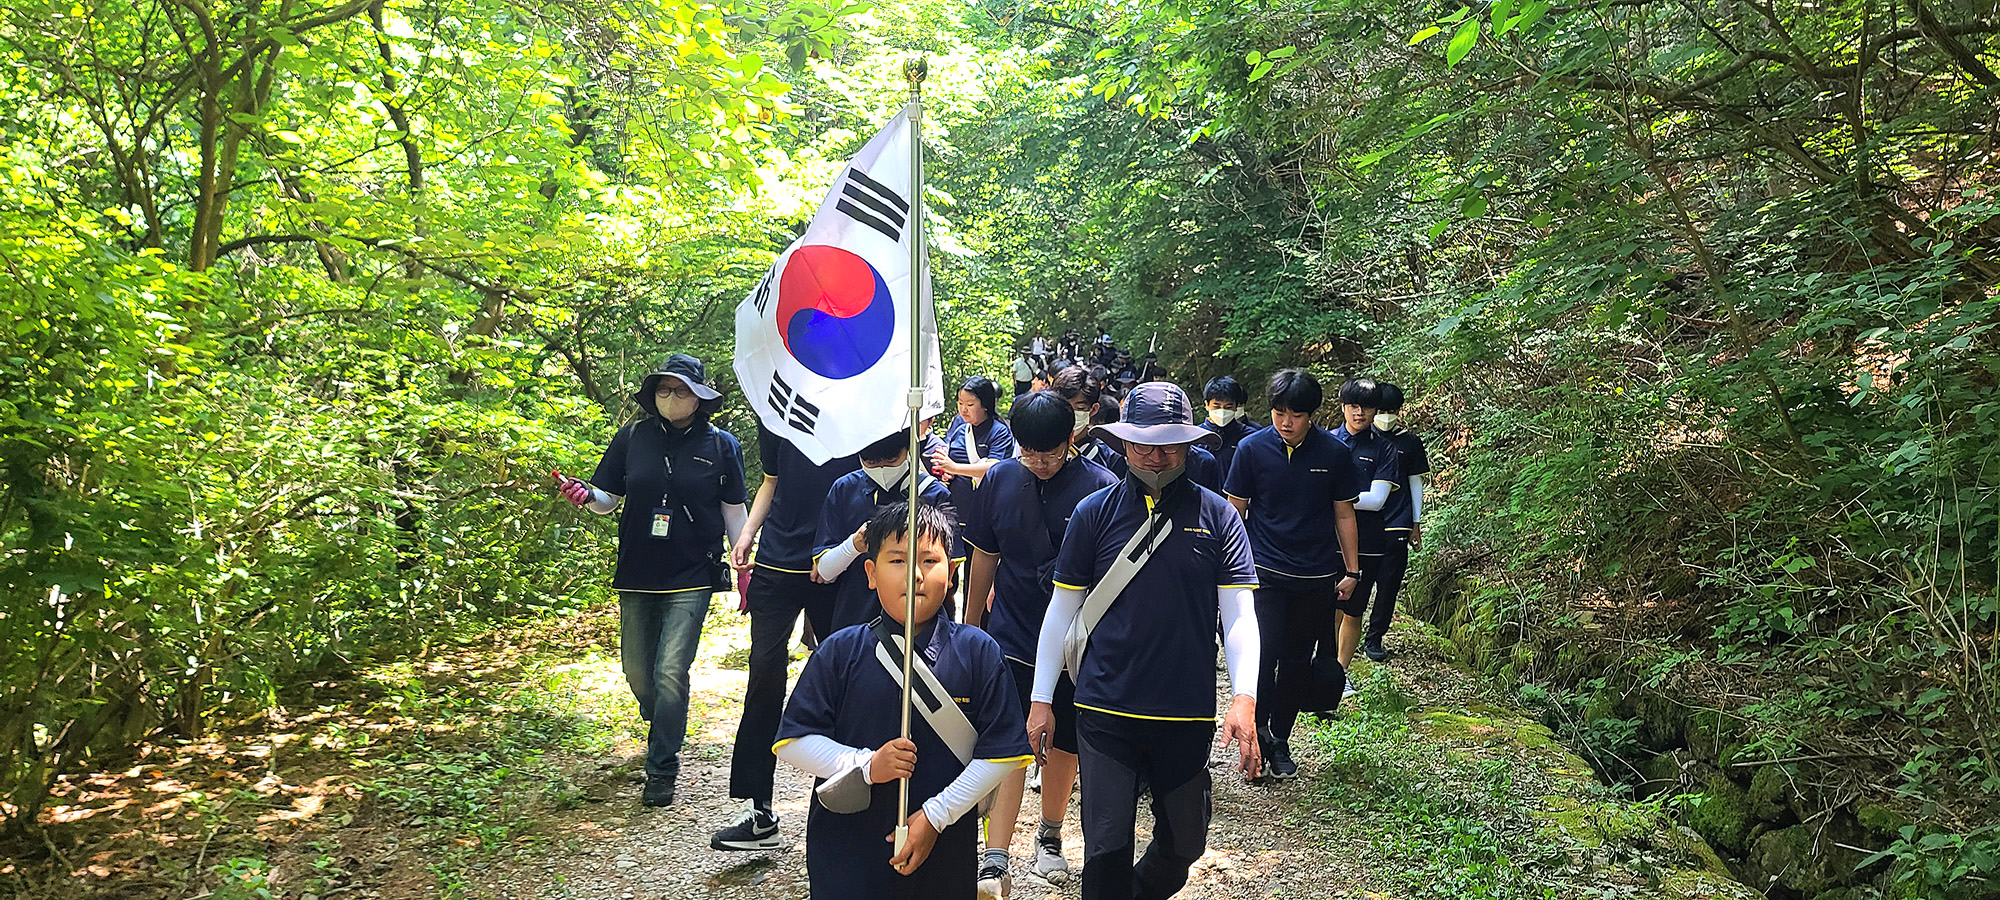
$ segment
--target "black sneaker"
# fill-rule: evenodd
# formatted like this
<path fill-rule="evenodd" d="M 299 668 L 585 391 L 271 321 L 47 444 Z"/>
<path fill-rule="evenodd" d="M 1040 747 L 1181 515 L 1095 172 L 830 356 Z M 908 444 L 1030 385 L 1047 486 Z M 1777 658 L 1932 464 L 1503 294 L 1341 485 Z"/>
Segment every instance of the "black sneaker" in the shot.
<path fill-rule="evenodd" d="M 641 798 L 642 805 L 648 807 L 663 807 L 672 805 L 675 798 L 675 781 L 668 778 L 648 777 Z"/>
<path fill-rule="evenodd" d="M 784 844 L 778 828 L 778 816 L 757 809 L 754 802 L 745 800 L 743 813 L 736 823 L 717 832 L 712 836 L 711 848 L 716 850 L 735 851 L 757 851 L 778 849 Z"/>
<path fill-rule="evenodd" d="M 1275 752 L 1266 760 L 1266 766 L 1272 778 L 1282 781 L 1291 780 L 1297 776 L 1298 768 L 1290 756 L 1288 742 L 1279 742 L 1275 748 Z"/>
<path fill-rule="evenodd" d="M 1387 661 L 1388 655 L 1382 645 L 1378 642 L 1369 642 L 1364 644 L 1362 650 L 1365 656 L 1372 661 L 1378 663 Z"/>

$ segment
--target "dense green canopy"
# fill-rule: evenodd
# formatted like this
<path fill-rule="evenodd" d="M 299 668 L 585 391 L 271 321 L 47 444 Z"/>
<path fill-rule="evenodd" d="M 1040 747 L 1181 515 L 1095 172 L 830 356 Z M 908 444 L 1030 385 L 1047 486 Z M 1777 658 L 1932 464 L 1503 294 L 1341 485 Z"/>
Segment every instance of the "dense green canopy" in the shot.
<path fill-rule="evenodd" d="M 934 256 L 948 377 L 1000 373 L 1016 336 L 1105 328 L 1128 344 L 1149 342 L 1183 385 L 1228 371 L 1254 387 L 1278 365 L 1387 376 L 1407 386 L 1442 469 L 1423 583 L 1478 599 L 1494 672 L 1552 687 L 1551 710 L 1614 762 L 1665 749 L 1623 697 L 1654 696 L 1726 717 L 1733 758 L 1789 762 L 1806 814 L 1880 801 L 1920 821 L 1869 874 L 1940 892 L 2000 867 L 1992 813 L 2000 790 L 2000 397 L 1998 393 L 2000 19 L 1984 0 L 1442 2 L 1363 0 L 833 4 L 456 0 L 147 0 L 64 4 L 29 1 L 0 12 L 0 293 L 14 324 L 0 332 L 0 781 L 13 822 L 32 821 L 48 779 L 162 729 L 193 733 L 218 709 L 270 704 L 285 683 L 368 656 L 409 653 L 456 624 L 599 597 L 610 534 L 550 497 L 548 470 L 589 471 L 646 360 L 685 349 L 727 376 L 732 308 L 809 215 L 834 170 L 902 100 L 901 58 L 928 53 Z M 721 424 L 747 437 L 751 413 L 736 401 Z"/>

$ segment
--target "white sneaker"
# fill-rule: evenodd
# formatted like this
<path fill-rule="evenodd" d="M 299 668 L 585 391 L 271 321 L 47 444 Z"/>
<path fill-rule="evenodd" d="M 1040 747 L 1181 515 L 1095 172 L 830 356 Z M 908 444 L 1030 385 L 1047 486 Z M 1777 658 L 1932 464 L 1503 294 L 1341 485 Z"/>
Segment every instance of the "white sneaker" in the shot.
<path fill-rule="evenodd" d="M 1342 695 L 1342 700 L 1345 701 L 1358 697 L 1358 689 L 1354 682 L 1350 681 L 1345 686 Z"/>
<path fill-rule="evenodd" d="M 1070 871 L 1066 858 L 1062 855 L 1060 835 L 1059 834 L 1046 837 L 1038 836 L 1036 840 L 1036 855 L 1034 865 L 1034 871 L 1036 875 L 1054 884 L 1061 884 L 1069 879 Z"/>
<path fill-rule="evenodd" d="M 977 900 L 1006 900 L 1011 894 L 1011 874 L 1004 865 L 982 864 L 977 884 Z"/>

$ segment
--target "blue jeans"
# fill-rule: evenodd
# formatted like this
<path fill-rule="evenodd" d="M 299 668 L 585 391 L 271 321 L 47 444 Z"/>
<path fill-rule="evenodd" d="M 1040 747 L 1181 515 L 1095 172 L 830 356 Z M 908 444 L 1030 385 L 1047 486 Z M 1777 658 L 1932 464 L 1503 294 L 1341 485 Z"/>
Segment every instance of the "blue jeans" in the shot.
<path fill-rule="evenodd" d="M 620 592 L 620 646 L 623 671 L 644 720 L 649 722 L 646 772 L 649 779 L 674 780 L 680 768 L 679 752 L 686 737 L 690 690 L 689 674 L 713 590 L 708 587 L 666 594 Z"/>

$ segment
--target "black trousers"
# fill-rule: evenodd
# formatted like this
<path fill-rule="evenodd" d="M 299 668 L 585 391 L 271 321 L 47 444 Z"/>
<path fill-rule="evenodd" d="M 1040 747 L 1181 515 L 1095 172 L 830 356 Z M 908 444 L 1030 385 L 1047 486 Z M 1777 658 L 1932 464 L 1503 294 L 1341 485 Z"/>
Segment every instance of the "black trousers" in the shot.
<path fill-rule="evenodd" d="M 1083 900 L 1146 900 L 1171 897 L 1185 885 L 1191 865 L 1203 854 L 1212 808 L 1212 786 L 1206 763 L 1215 726 L 1211 721 L 1184 722 L 1138 719 L 1079 708 L 1077 714 L 1081 793 L 1081 821 L 1086 851 L 1081 884 Z M 1135 866 L 1133 858 L 1136 824 L 1136 801 L 1141 784 L 1151 787 L 1154 822 L 1152 842 Z"/>
<path fill-rule="evenodd" d="M 786 701 L 789 643 L 802 610 L 820 639 L 831 633 L 834 597 L 833 584 L 814 584 L 806 573 L 792 573 L 756 566 L 749 581 L 748 613 L 751 619 L 751 645 L 743 707 L 732 754 L 729 791 L 732 798 L 751 799 L 768 805 L 772 798 L 776 761 L 771 751 Z"/>
<path fill-rule="evenodd" d="M 1324 587 L 1302 590 L 1260 588 L 1255 591 L 1255 608 L 1260 634 L 1260 665 L 1256 714 L 1261 742 L 1266 736 L 1287 742 L 1292 734 L 1301 703 L 1311 685 L 1311 664 L 1316 649 L 1324 642 L 1330 653 L 1336 633 L 1333 609 L 1336 585 L 1330 582 Z"/>
<path fill-rule="evenodd" d="M 1368 612 L 1364 643 L 1368 645 L 1379 645 L 1389 630 L 1394 613 L 1396 600 L 1406 576 L 1409 562 L 1408 540 L 1392 537 L 1386 553 L 1380 556 L 1360 556 L 1361 576 L 1356 587 L 1356 596 L 1370 601 L 1372 605 Z"/>

